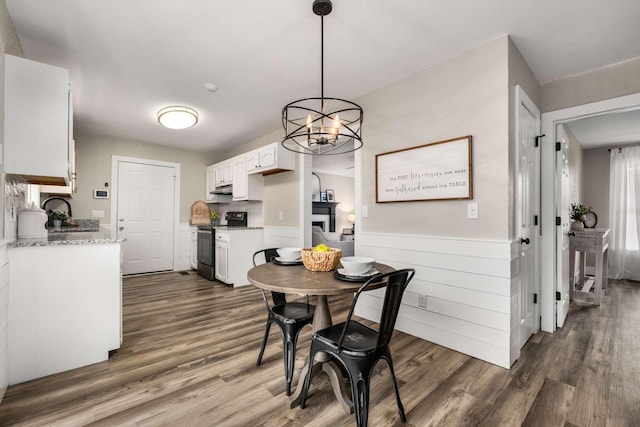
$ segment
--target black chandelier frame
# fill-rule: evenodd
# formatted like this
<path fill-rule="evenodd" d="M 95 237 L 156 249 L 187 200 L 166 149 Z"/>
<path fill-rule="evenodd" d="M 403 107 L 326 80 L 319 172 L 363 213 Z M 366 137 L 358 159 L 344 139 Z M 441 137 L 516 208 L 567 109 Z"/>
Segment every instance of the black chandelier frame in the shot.
<path fill-rule="evenodd" d="M 363 145 L 361 134 L 361 124 L 363 120 L 363 108 L 356 103 L 343 99 L 324 96 L 324 17 L 332 11 L 332 4 L 330 0 L 315 0 L 313 4 L 313 12 L 321 18 L 321 96 L 301 99 L 287 104 L 282 110 L 282 124 L 286 134 L 281 143 L 284 148 L 297 153 L 315 155 L 336 155 L 343 154 L 360 149 Z"/>

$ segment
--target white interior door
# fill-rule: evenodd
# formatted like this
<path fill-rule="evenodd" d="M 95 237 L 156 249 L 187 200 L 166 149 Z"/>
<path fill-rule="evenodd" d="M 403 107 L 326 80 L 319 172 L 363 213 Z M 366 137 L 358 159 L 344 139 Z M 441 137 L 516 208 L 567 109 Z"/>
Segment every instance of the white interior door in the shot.
<path fill-rule="evenodd" d="M 535 218 L 537 214 L 538 174 L 538 155 L 536 147 L 536 138 L 539 134 L 540 128 L 540 112 L 518 85 L 517 89 L 517 131 L 516 152 L 517 160 L 516 165 L 517 183 L 516 206 L 517 210 L 516 231 L 519 235 L 520 245 L 519 255 L 520 281 L 518 300 L 519 332 L 519 340 L 520 348 L 524 345 L 532 334 L 537 330 L 534 297 L 537 291 L 536 280 L 537 275 L 536 270 L 537 238 Z"/>
<path fill-rule="evenodd" d="M 119 238 L 127 239 L 123 245 L 123 274 L 132 274 L 173 270 L 174 202 L 174 180 L 176 175 L 174 167 L 154 165 L 123 161 L 118 161 L 117 218 L 115 226 Z"/>
<path fill-rule="evenodd" d="M 557 252 L 556 262 L 557 276 L 557 287 L 556 291 L 560 298 L 556 298 L 556 323 L 557 327 L 562 327 L 564 323 L 569 310 L 570 302 L 570 289 L 569 282 L 570 276 L 569 255 L 569 238 L 570 220 L 569 216 L 570 194 L 569 148 L 563 124 L 557 125 L 556 134 L 557 140 L 560 144 L 560 149 L 556 153 L 557 198 L 556 209 L 556 216 L 560 218 L 560 224 L 557 228 L 556 238 Z"/>

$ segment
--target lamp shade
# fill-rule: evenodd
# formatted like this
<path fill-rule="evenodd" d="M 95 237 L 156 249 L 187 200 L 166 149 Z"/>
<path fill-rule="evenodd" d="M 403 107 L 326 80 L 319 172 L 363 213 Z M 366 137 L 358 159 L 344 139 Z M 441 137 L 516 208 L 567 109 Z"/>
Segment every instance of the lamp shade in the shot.
<path fill-rule="evenodd" d="M 349 213 L 347 216 L 347 221 L 351 223 L 355 223 L 356 219 L 356 215 L 353 213 Z"/>
<path fill-rule="evenodd" d="M 169 106 L 158 111 L 157 116 L 158 122 L 163 126 L 172 129 L 185 129 L 194 126 L 198 121 L 199 115 L 194 109 L 183 106 Z"/>

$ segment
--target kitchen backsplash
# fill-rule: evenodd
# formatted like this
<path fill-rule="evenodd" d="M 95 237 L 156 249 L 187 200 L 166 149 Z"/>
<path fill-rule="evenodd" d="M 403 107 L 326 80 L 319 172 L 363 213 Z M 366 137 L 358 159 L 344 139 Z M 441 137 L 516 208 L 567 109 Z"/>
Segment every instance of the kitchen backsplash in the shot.
<path fill-rule="evenodd" d="M 248 226 L 253 227 L 261 227 L 264 225 L 263 208 L 263 203 L 259 201 L 238 201 L 234 202 L 221 204 L 208 204 L 209 208 L 218 212 L 221 226 L 227 223 L 224 218 L 226 212 L 233 211 L 247 211 L 247 218 Z"/>

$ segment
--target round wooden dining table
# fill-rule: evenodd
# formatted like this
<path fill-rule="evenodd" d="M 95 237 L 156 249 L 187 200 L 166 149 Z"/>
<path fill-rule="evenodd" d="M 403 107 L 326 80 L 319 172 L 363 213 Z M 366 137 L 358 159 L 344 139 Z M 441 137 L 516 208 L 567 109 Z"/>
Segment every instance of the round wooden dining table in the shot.
<path fill-rule="evenodd" d="M 340 280 L 334 277 L 334 271 L 324 272 L 315 272 L 308 270 L 302 265 L 280 265 L 270 262 L 251 268 L 246 275 L 252 285 L 265 290 L 288 294 L 307 295 L 315 297 L 315 309 L 312 326 L 312 333 L 333 326 L 327 296 L 348 293 L 355 293 L 364 283 Z M 319 354 L 311 365 L 308 355 L 299 377 L 297 386 L 295 391 L 289 398 L 291 408 L 298 406 L 305 376 L 307 375 L 308 369 L 313 369 L 312 376 L 321 370 L 328 374 L 334 393 L 346 412 L 353 413 L 353 405 L 350 398 L 350 391 L 345 391 L 342 386 L 343 376 L 341 369 L 325 354 Z M 375 263 L 373 267 L 381 273 L 387 273 L 396 269 L 384 264 Z"/>

